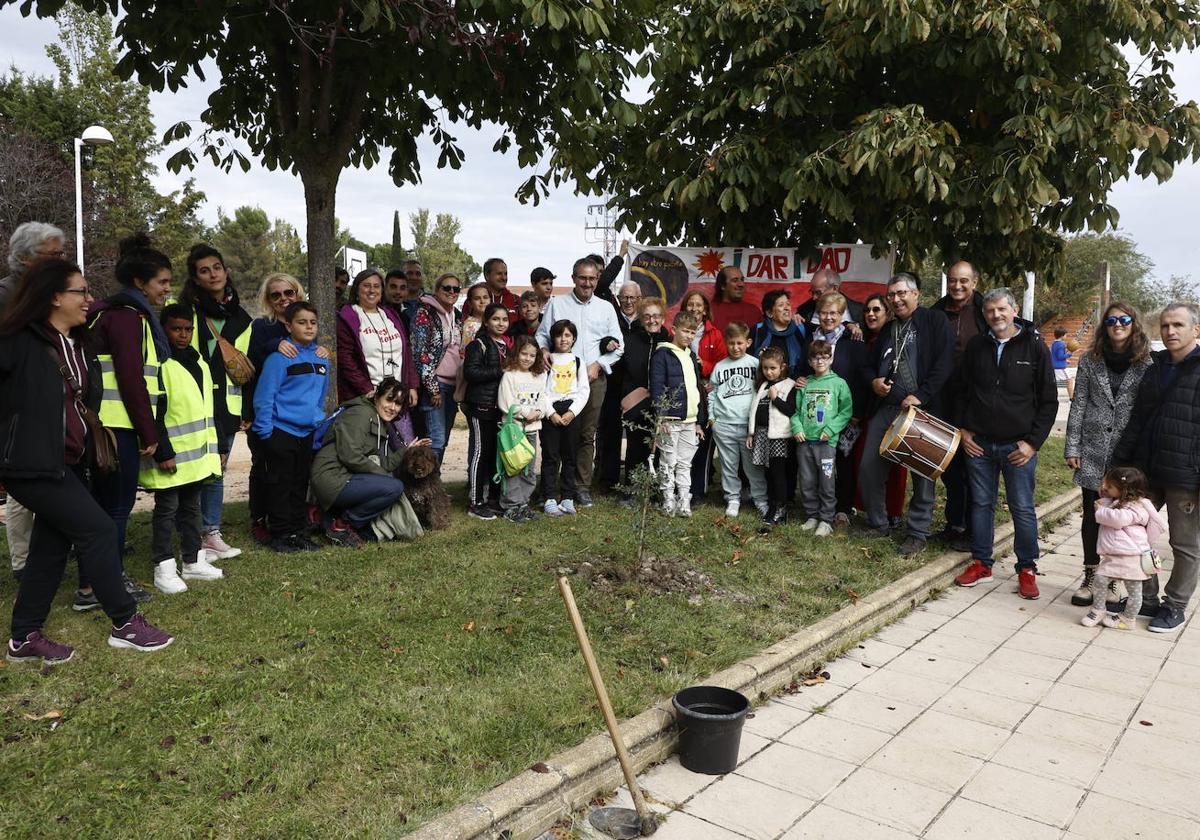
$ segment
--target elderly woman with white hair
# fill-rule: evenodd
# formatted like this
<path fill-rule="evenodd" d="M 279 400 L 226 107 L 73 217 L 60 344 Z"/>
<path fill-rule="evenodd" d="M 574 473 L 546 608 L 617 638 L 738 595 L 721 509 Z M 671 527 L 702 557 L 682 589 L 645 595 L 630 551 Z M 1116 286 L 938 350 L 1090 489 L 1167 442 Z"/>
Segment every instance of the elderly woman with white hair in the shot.
<path fill-rule="evenodd" d="M 10 237 L 7 261 L 10 273 L 0 280 L 0 314 L 2 314 L 15 291 L 18 281 L 30 265 L 41 259 L 55 258 L 60 259 L 65 256 L 65 236 L 61 229 L 49 223 L 31 221 L 19 225 Z M 6 507 L 6 529 L 11 565 L 15 576 L 19 578 L 23 571 L 29 551 L 29 546 L 33 525 L 33 513 L 20 504 L 15 498 L 9 498 Z"/>

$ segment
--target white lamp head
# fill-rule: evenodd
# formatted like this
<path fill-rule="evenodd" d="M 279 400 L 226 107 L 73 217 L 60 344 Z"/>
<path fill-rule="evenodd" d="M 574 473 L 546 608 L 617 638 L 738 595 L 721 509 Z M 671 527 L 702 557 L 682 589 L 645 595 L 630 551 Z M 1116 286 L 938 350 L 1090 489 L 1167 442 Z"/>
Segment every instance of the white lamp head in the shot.
<path fill-rule="evenodd" d="M 91 146 L 102 146 L 111 144 L 115 141 L 112 135 L 106 128 L 94 124 L 83 131 L 81 138 L 84 144 Z"/>

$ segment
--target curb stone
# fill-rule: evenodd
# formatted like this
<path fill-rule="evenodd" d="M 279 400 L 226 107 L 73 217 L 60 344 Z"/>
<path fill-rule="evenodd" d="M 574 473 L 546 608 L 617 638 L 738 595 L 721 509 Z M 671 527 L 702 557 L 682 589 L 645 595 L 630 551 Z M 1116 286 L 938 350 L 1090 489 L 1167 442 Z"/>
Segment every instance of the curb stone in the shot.
<path fill-rule="evenodd" d="M 596 794 L 616 789 L 625 782 L 607 733 L 596 733 L 579 744 L 544 761 L 550 773 L 523 772 L 471 801 L 437 818 L 409 836 L 414 840 L 534 840 L 565 816 L 586 806 Z M 964 562 L 962 552 L 941 554 L 921 568 L 730 667 L 709 676 L 702 683 L 737 690 L 759 703 L 790 683 L 797 675 L 810 671 L 930 599 L 934 593 L 948 587 Z M 636 773 L 664 760 L 678 749 L 670 698 L 619 724 Z M 1037 507 L 1039 529 L 1068 515 L 1080 503 L 1078 489 L 1072 489 Z M 1001 557 L 1013 547 L 1013 526 L 1011 521 L 996 529 L 994 554 Z"/>

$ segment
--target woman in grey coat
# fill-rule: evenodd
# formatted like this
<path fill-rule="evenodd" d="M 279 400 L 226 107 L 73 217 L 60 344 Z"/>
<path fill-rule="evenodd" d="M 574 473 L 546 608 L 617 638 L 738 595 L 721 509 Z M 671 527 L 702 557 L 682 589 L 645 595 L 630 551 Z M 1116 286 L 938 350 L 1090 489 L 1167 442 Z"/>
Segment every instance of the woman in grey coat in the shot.
<path fill-rule="evenodd" d="M 1080 587 L 1070 600 L 1078 607 L 1092 604 L 1091 584 L 1099 558 L 1096 549 L 1098 526 L 1094 517 L 1094 506 L 1104 474 L 1109 467 L 1112 454 L 1130 417 L 1140 381 L 1151 364 L 1150 345 L 1136 310 L 1128 304 L 1113 301 L 1108 307 L 1095 333 L 1092 346 L 1078 364 L 1074 397 L 1071 402 L 1065 445 L 1066 464 L 1075 471 L 1074 481 L 1082 489 L 1083 511 L 1082 537 L 1084 553 L 1084 576 Z"/>

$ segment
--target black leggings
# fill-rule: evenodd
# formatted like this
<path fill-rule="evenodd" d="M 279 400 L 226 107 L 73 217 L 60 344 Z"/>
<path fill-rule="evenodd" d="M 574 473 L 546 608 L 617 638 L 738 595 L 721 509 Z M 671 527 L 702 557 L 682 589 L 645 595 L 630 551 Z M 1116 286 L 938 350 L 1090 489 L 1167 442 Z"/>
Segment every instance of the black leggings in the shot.
<path fill-rule="evenodd" d="M 105 612 L 115 626 L 125 625 L 137 610 L 134 600 L 125 590 L 118 547 L 118 526 L 90 494 L 79 472 L 68 467 L 61 478 L 30 479 L 5 476 L 4 482 L 10 495 L 35 514 L 28 557 L 13 609 L 11 625 L 12 638 L 23 641 L 30 632 L 42 630 L 60 584 L 70 548 L 76 546 L 82 576 L 89 581 Z"/>
<path fill-rule="evenodd" d="M 1099 556 L 1097 550 L 1097 544 L 1099 528 L 1095 518 L 1095 503 L 1099 496 L 1097 491 L 1081 488 L 1083 512 L 1081 530 L 1081 536 L 1083 545 L 1085 566 L 1094 567 L 1099 564 Z"/>
<path fill-rule="evenodd" d="M 469 434 L 467 461 L 468 483 L 468 504 L 472 506 L 482 506 L 492 502 L 498 505 L 500 496 L 500 486 L 494 479 L 496 471 L 497 438 L 499 430 L 500 412 L 494 408 L 489 409 L 466 405 L 464 409 L 468 424 Z"/>
<path fill-rule="evenodd" d="M 542 420 L 540 435 L 542 454 L 541 493 L 544 500 L 574 499 L 577 490 L 576 475 L 576 455 L 578 444 L 578 424 L 574 421 L 566 427 L 554 425 L 548 418 Z M 561 496 L 556 492 L 561 474 Z"/>
<path fill-rule="evenodd" d="M 788 448 L 792 456 L 770 457 L 766 469 L 768 503 L 772 509 L 781 509 L 787 507 L 789 492 L 789 482 L 794 487 L 796 471 L 793 466 L 794 448 Z"/>

